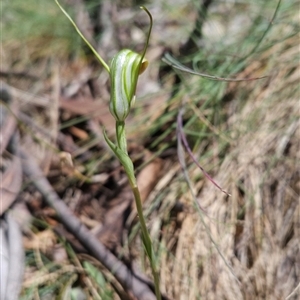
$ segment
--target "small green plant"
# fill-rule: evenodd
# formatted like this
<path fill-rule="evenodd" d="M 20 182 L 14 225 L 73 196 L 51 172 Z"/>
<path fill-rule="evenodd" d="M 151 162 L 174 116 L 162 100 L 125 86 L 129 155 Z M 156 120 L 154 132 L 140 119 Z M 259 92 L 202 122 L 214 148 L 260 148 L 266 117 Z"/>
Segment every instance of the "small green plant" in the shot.
<path fill-rule="evenodd" d="M 153 23 L 152 16 L 146 7 L 141 7 L 148 15 L 150 19 L 150 25 L 144 49 L 141 55 L 128 49 L 124 49 L 115 55 L 111 62 L 111 66 L 109 67 L 80 31 L 76 24 L 59 3 L 57 0 L 55 0 L 56 3 L 73 25 L 78 33 L 95 55 L 100 62 L 110 75 L 111 85 L 110 111 L 116 121 L 116 144 L 111 141 L 106 134 L 105 129 L 103 131 L 106 142 L 119 160 L 123 166 L 127 176 L 134 195 L 137 210 L 142 234 L 142 239 L 145 251 L 150 263 L 154 280 L 156 298 L 160 300 L 161 296 L 159 286 L 159 277 L 156 257 L 154 253 L 153 246 L 146 224 L 143 212 L 141 199 L 135 175 L 133 163 L 127 152 L 127 146 L 125 128 L 125 121 L 135 100 L 135 95 L 138 77 L 148 66 L 148 61 L 144 58 L 148 45 Z"/>

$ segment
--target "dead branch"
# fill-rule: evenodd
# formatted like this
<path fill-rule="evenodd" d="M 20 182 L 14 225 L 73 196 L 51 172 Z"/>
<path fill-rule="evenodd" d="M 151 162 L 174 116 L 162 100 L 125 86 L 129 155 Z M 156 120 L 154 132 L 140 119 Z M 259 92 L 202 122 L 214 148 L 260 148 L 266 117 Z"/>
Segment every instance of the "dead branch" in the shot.
<path fill-rule="evenodd" d="M 147 284 L 137 277 L 119 260 L 93 235 L 88 230 L 74 215 L 65 204 L 58 196 L 52 188 L 34 159 L 30 157 L 22 148 L 21 153 L 22 163 L 24 172 L 43 196 L 48 204 L 55 209 L 61 221 L 64 225 L 82 244 L 82 245 L 110 271 L 133 299 L 146 300 L 154 300 L 155 296 L 154 294 Z"/>

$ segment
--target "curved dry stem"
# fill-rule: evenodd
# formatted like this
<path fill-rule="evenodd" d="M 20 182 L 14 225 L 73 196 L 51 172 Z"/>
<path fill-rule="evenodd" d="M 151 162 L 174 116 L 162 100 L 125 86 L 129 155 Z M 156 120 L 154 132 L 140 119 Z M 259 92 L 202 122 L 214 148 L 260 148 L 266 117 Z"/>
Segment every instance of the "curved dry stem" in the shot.
<path fill-rule="evenodd" d="M 183 65 L 169 54 L 170 53 L 166 53 L 162 60 L 163 61 L 175 69 L 176 69 L 183 72 L 195 75 L 206 78 L 212 80 L 218 81 L 235 82 L 249 81 L 261 79 L 266 78 L 267 76 L 252 78 L 242 78 L 238 79 L 234 78 L 228 78 L 215 76 L 202 73 L 193 70 Z"/>

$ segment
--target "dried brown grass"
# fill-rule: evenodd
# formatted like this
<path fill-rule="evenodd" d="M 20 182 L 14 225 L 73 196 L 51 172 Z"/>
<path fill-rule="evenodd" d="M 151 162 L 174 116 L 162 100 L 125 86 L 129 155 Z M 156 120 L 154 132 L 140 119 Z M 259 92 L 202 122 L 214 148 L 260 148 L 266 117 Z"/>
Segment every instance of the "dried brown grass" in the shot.
<path fill-rule="evenodd" d="M 193 207 L 193 200 L 188 192 L 179 200 L 188 207 L 181 225 L 176 227 L 172 221 L 164 231 L 162 239 L 167 250 L 161 257 L 163 290 L 174 299 L 286 299 L 298 285 L 300 280 L 300 216 L 299 193 L 300 184 L 299 175 L 299 142 L 300 138 L 299 119 L 299 96 L 300 66 L 296 63 L 299 52 L 299 36 L 294 36 L 272 47 L 260 55 L 258 65 L 254 67 L 259 73 L 262 68 L 272 69 L 271 76 L 263 83 L 255 82 L 230 86 L 237 90 L 236 100 L 241 93 L 247 94 L 247 100 L 239 112 L 233 104 L 226 107 L 228 118 L 226 127 L 234 138 L 215 179 L 233 195 L 227 198 L 208 181 L 202 189 L 202 183 L 194 183 L 194 190 L 201 205 L 205 210 L 204 219 L 215 241 L 240 282 L 235 279 L 214 246 L 197 211 Z M 299 299 L 300 293 L 299 287 L 289 299 Z M 179 181 L 174 181 L 170 186 L 170 191 L 176 189 Z M 173 192 L 171 197 L 166 197 L 165 201 L 177 195 Z"/>

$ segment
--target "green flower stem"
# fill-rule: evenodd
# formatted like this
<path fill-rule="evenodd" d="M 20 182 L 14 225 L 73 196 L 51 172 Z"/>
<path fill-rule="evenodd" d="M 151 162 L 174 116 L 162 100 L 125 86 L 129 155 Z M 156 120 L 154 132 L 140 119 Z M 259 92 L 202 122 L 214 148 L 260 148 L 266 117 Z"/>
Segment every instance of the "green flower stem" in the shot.
<path fill-rule="evenodd" d="M 153 278 L 154 278 L 155 292 L 157 300 L 161 300 L 161 295 L 159 285 L 159 274 L 157 268 L 157 263 L 155 255 L 153 250 L 153 246 L 148 230 L 146 226 L 145 219 L 143 213 L 142 204 L 139 190 L 137 185 L 134 186 L 130 179 L 129 173 L 128 175 L 127 173 L 134 196 L 141 228 L 142 234 L 142 238 L 146 253 L 149 259 L 150 264 L 151 266 Z M 134 177 L 134 181 L 136 181 L 135 179 Z"/>
<path fill-rule="evenodd" d="M 159 274 L 157 268 L 157 261 L 154 253 L 153 246 L 146 224 L 145 219 L 143 213 L 142 203 L 139 190 L 137 185 L 137 181 L 134 172 L 134 167 L 132 161 L 129 156 L 126 149 L 123 148 L 126 147 L 125 122 L 116 121 L 117 146 L 107 137 L 105 130 L 103 130 L 104 137 L 107 143 L 111 149 L 115 154 L 123 166 L 133 192 L 138 215 L 140 224 L 141 225 L 142 239 L 145 251 L 150 263 L 151 268 L 154 280 L 155 290 L 157 300 L 161 300 L 161 297 L 159 285 Z"/>
<path fill-rule="evenodd" d="M 105 130 L 103 130 L 104 137 L 107 143 L 122 164 L 129 180 L 134 196 L 141 228 L 143 244 L 151 266 L 152 272 L 154 278 L 155 290 L 157 300 L 161 300 L 159 284 L 159 274 L 157 268 L 157 263 L 153 248 L 152 242 L 148 231 L 143 213 L 141 198 L 134 172 L 134 167 L 132 161 L 128 155 L 127 148 L 127 144 L 125 130 L 125 120 L 129 112 L 131 105 L 133 105 L 135 97 L 135 93 L 138 77 L 146 68 L 148 63 L 144 58 L 149 42 L 153 22 L 151 14 L 145 6 L 140 7 L 148 14 L 150 21 L 150 25 L 145 46 L 142 55 L 140 55 L 127 49 L 121 51 L 114 57 L 110 68 L 81 32 L 73 20 L 60 4 L 57 0 L 55 0 L 56 3 L 72 24 L 78 33 L 110 75 L 112 86 L 110 105 L 110 110 L 116 121 L 116 130 L 117 146 L 107 137 Z"/>
<path fill-rule="evenodd" d="M 123 121 L 116 121 L 116 135 L 119 148 L 126 153 L 127 153 L 127 144 L 125 130 L 125 122 Z"/>

